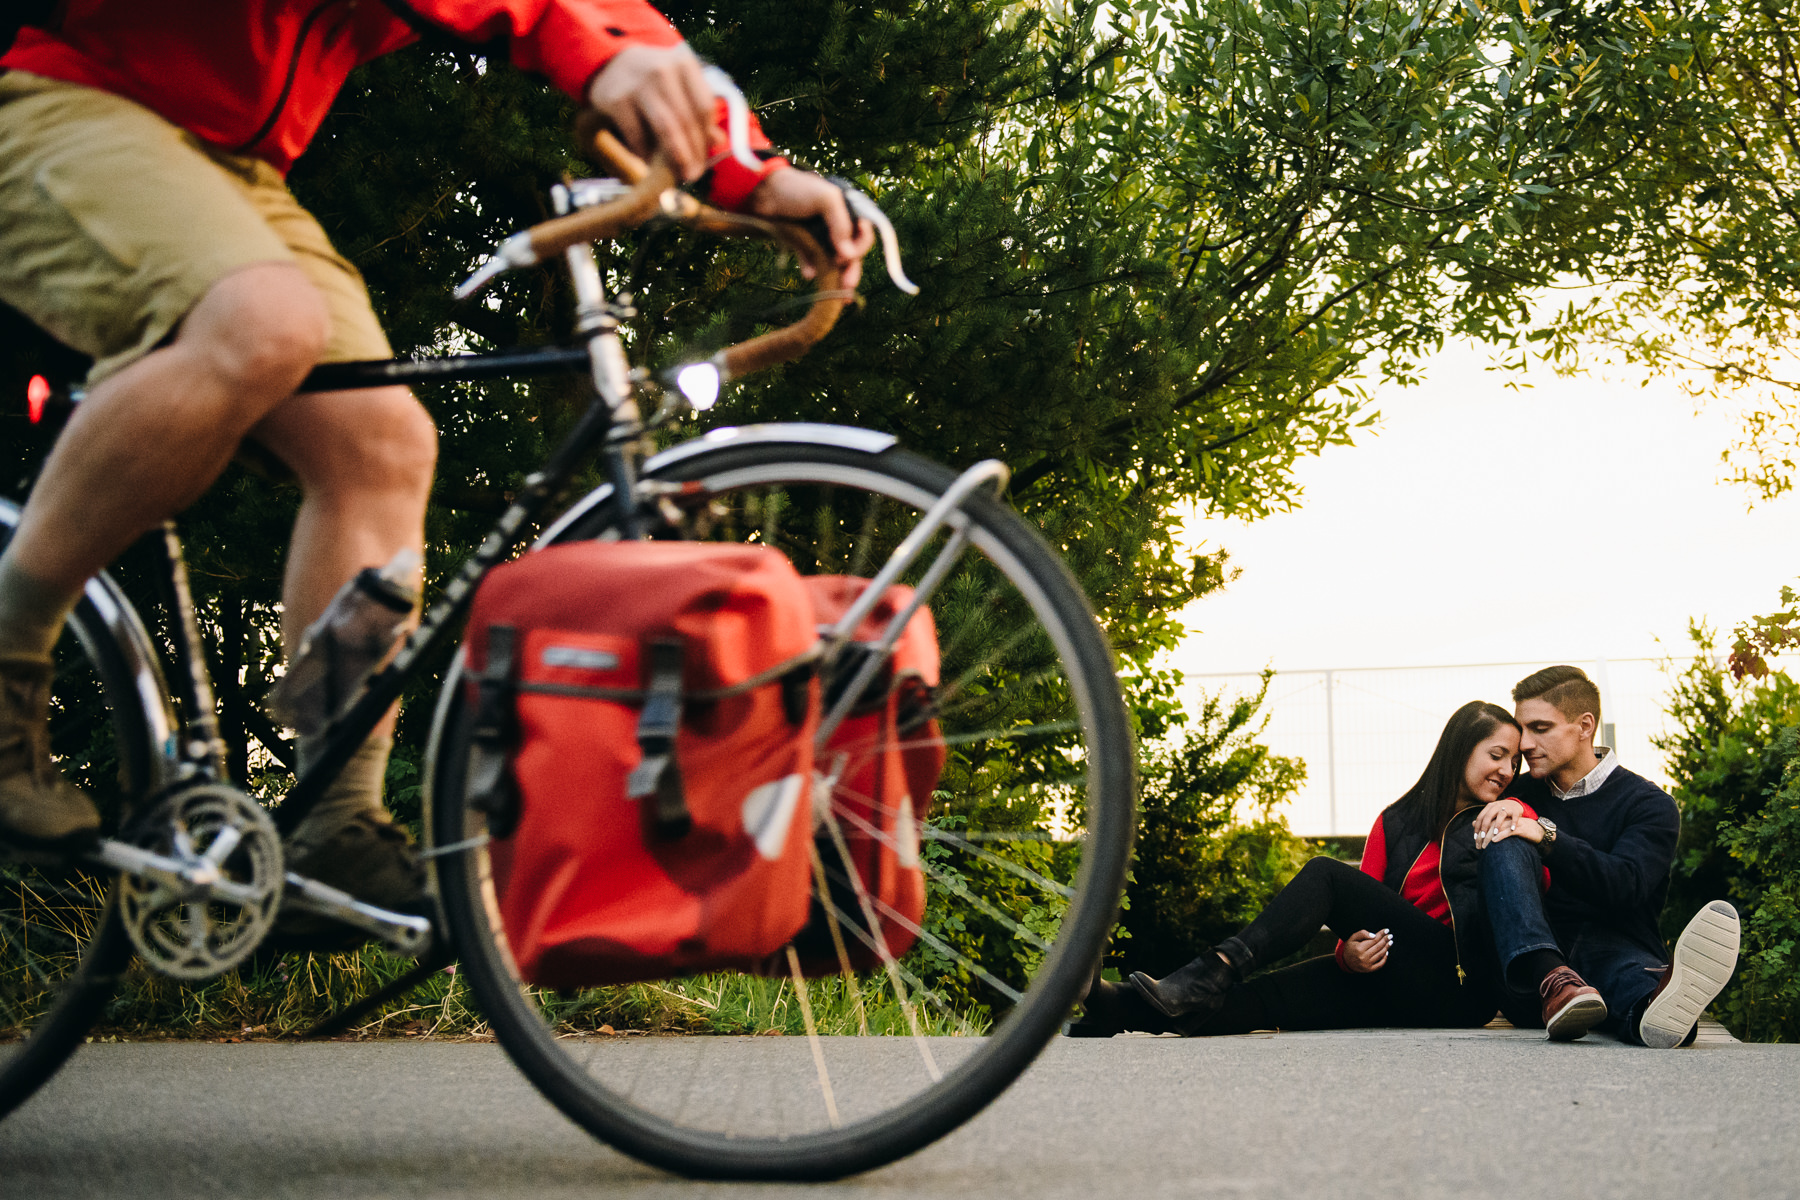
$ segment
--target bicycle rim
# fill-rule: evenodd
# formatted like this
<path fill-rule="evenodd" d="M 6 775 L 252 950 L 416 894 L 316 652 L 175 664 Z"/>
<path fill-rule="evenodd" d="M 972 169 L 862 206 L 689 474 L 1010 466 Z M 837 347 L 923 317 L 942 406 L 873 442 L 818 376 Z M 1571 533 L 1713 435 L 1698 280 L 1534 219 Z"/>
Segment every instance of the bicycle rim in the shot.
<path fill-rule="evenodd" d="M 72 867 L 50 867 L 0 859 L 0 1116 L 13 1110 L 54 1074 L 102 1017 L 132 953 L 129 941 L 111 905 L 113 876 Z M 79 604 L 56 648 L 50 711 L 51 750 L 59 771 L 95 800 L 103 816 L 103 833 L 115 832 L 129 802 L 139 796 L 151 772 L 154 739 L 124 653 L 89 596 Z"/>
<path fill-rule="evenodd" d="M 471 988 L 515 1062 L 566 1115 L 622 1150 L 681 1174 L 717 1178 L 824 1179 L 868 1169 L 909 1153 L 967 1120 L 1023 1071 L 1067 1016 L 1116 914 L 1133 829 L 1132 748 L 1110 654 L 1075 581 L 1039 537 L 1000 502 L 976 495 L 962 509 L 969 545 L 931 599 L 943 658 L 940 725 L 950 759 L 925 821 L 929 905 L 915 946 L 894 964 L 802 981 L 723 974 L 561 995 L 518 984 L 480 848 L 441 860 L 439 884 Z M 906 452 L 871 453 L 792 443 L 721 446 L 648 471 L 647 478 L 684 484 L 685 536 L 775 544 L 805 573 L 869 575 L 955 475 Z M 461 754 L 434 754 L 433 826 L 438 845 L 481 835 L 484 818 L 461 807 Z M 621 1037 L 618 1029 L 647 1003 L 686 1036 Z M 560 541 L 612 536 L 607 504 L 553 534 Z M 461 710 L 453 677 L 439 710 L 438 745 L 453 745 Z M 951 535 L 941 533 L 907 580 L 913 582 Z"/>

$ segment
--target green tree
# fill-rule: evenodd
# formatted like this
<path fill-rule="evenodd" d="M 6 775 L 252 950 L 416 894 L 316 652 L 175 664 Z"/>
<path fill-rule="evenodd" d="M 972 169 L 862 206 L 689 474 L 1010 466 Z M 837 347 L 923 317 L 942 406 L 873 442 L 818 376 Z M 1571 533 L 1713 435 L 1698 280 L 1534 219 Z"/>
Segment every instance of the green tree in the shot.
<path fill-rule="evenodd" d="M 1627 249 L 1609 269 L 1581 277 L 1606 286 L 1588 299 L 1565 309 L 1551 326 L 1538 332 L 1559 365 L 1577 369 L 1596 360 L 1679 378 L 1695 398 L 1749 405 L 1740 442 L 1723 453 L 1732 479 L 1766 501 L 1792 488 L 1800 433 L 1800 378 L 1792 359 L 1800 331 L 1794 297 L 1800 293 L 1800 57 L 1791 8 L 1777 0 L 1708 1 L 1677 17 L 1672 9 L 1644 5 L 1640 21 L 1692 31 L 1688 60 L 1668 65 L 1692 85 L 1692 117 L 1683 122 L 1682 137 L 1668 144 L 1669 168 L 1652 182 L 1663 199 L 1627 232 Z"/>

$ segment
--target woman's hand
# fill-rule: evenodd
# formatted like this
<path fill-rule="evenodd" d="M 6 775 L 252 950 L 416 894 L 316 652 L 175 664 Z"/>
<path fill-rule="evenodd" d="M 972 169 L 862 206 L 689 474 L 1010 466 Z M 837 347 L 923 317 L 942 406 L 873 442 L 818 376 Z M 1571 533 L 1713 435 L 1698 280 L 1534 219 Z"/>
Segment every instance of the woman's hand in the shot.
<path fill-rule="evenodd" d="M 1385 929 L 1377 932 L 1360 931 L 1345 939 L 1343 950 L 1343 963 L 1351 972 L 1368 973 L 1378 970 L 1386 964 L 1389 951 L 1394 943 L 1390 930 Z"/>
<path fill-rule="evenodd" d="M 1516 831 L 1517 824 L 1524 819 L 1524 806 L 1520 801 L 1513 799 L 1501 799 L 1485 806 L 1478 815 L 1474 824 L 1475 844 L 1479 849 Z"/>

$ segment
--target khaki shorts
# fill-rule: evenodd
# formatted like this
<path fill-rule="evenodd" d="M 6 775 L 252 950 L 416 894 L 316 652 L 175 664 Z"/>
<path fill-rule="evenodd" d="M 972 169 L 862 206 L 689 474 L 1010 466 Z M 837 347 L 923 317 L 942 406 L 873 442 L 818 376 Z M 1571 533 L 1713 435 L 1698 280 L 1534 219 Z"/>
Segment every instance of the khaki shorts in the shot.
<path fill-rule="evenodd" d="M 0 74 L 0 298 L 67 345 L 94 358 L 90 384 L 116 372 L 163 343 L 213 284 L 234 271 L 255 263 L 295 262 L 324 296 L 332 319 L 324 362 L 392 357 L 358 271 L 335 251 L 315 219 L 299 206 L 275 168 L 257 159 L 217 151 L 135 102 L 95 89 L 13 71 Z"/>

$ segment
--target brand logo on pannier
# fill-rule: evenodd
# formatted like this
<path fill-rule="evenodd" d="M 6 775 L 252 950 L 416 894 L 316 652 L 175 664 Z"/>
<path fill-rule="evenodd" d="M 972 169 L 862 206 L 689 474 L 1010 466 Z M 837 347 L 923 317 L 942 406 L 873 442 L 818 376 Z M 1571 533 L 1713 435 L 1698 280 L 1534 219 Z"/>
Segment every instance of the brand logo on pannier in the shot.
<path fill-rule="evenodd" d="M 576 646 L 554 645 L 545 648 L 541 655 L 541 664 L 546 667 L 561 667 L 594 670 L 614 670 L 620 666 L 619 655 L 606 651 Z"/>

